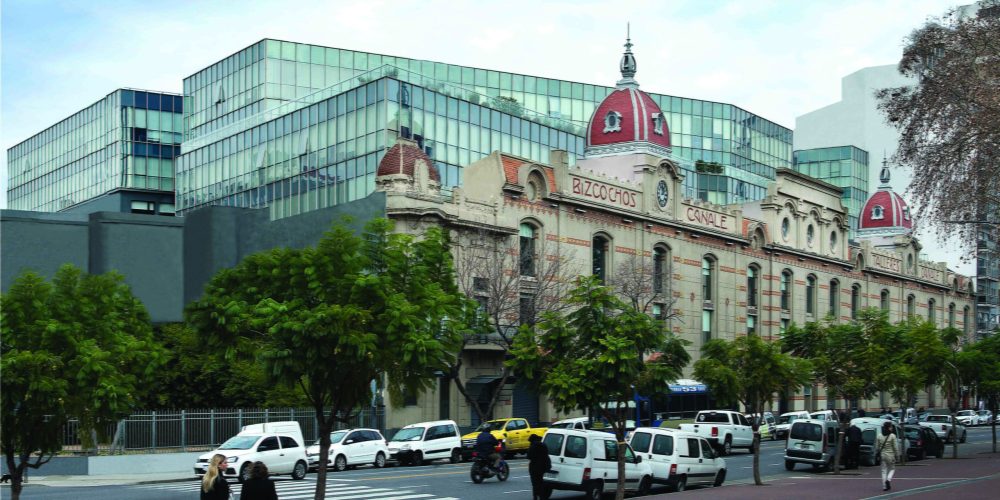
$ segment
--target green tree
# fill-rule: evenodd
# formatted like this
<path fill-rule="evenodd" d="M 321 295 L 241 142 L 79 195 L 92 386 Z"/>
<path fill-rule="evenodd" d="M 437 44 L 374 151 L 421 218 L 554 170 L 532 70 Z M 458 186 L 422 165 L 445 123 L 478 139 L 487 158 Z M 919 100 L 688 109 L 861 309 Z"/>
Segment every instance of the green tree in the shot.
<path fill-rule="evenodd" d="M 610 422 L 618 441 L 618 478 L 616 499 L 624 498 L 625 452 L 624 432 L 629 403 L 637 392 L 648 394 L 661 390 L 671 381 L 679 377 L 682 369 L 690 360 L 683 341 L 665 331 L 662 324 L 625 303 L 594 276 L 579 276 L 567 300 L 573 310 L 563 313 L 549 312 L 536 326 L 524 326 L 515 338 L 510 365 L 545 394 L 559 411 L 590 409 L 598 412 Z"/>
<path fill-rule="evenodd" d="M 391 222 L 377 218 L 366 225 L 363 235 L 357 235 L 344 224 L 335 225 L 315 247 L 300 249 L 276 249 L 250 256 L 234 268 L 221 271 L 209 283 L 204 297 L 188 308 L 189 320 L 208 343 L 233 355 L 250 356 L 262 365 L 271 382 L 300 388 L 316 412 L 320 444 L 319 468 L 315 499 L 325 498 L 329 435 L 336 421 L 345 421 L 351 413 L 372 399 L 370 383 L 387 384 L 391 401 L 400 404 L 404 390 L 418 392 L 430 386 L 453 360 L 462 335 L 460 319 L 468 301 L 457 291 L 447 235 L 437 228 L 429 229 L 421 239 L 394 232 Z"/>
<path fill-rule="evenodd" d="M 61 448 L 61 429 L 69 418 L 79 418 L 81 439 L 87 447 L 95 445 L 92 435 L 102 439 L 109 424 L 131 412 L 136 401 L 146 389 L 145 379 L 155 373 L 164 358 L 164 350 L 154 341 L 148 313 L 118 273 L 90 275 L 71 265 L 65 265 L 58 270 L 50 283 L 31 271 L 21 274 L 6 294 L 0 295 L 0 318 L 2 337 L 0 360 L 3 435 L 0 442 L 8 470 L 12 477 L 12 498 L 18 499 L 22 489 L 23 474 L 27 467 L 37 468 L 48 462 Z"/>
<path fill-rule="evenodd" d="M 812 366 L 809 361 L 783 353 L 778 343 L 767 342 L 755 335 L 747 335 L 730 341 L 715 338 L 702 347 L 702 357 L 694 365 L 694 376 L 708 386 L 717 400 L 742 404 L 747 412 L 755 416 L 761 415 L 765 404 L 771 400 L 774 394 L 786 391 L 791 387 L 801 387 L 812 378 Z M 755 484 L 762 485 L 759 467 L 759 419 L 754 418 L 752 422 L 753 434 L 753 471 Z"/>
<path fill-rule="evenodd" d="M 931 385 L 936 385 L 941 381 L 951 352 L 944 343 L 938 331 L 931 322 L 910 320 L 899 323 L 889 342 L 892 346 L 890 366 L 883 374 L 881 386 L 887 391 L 902 410 L 909 406 L 919 391 Z"/>
<path fill-rule="evenodd" d="M 997 449 L 996 416 L 1000 414 L 1000 334 L 996 333 L 968 346 L 964 353 L 963 362 L 967 379 L 973 382 L 979 396 L 986 399 L 989 408 L 994 416 L 991 420 L 993 452 L 996 453 Z"/>

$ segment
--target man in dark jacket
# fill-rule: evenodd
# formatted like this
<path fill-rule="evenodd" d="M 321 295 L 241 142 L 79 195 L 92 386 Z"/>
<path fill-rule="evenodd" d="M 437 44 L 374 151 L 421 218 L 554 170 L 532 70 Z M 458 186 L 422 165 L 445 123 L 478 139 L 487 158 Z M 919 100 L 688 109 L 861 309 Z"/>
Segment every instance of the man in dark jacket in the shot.
<path fill-rule="evenodd" d="M 538 500 L 548 498 L 543 493 L 543 474 L 551 468 L 551 460 L 549 456 L 548 449 L 542 442 L 542 437 L 534 434 L 529 437 L 530 445 L 527 454 L 529 461 L 529 474 L 532 484 L 533 500 Z"/>
<path fill-rule="evenodd" d="M 493 468 L 496 469 L 499 467 L 500 454 L 496 453 L 495 449 L 499 442 L 492 434 L 489 430 L 484 430 L 477 436 L 475 450 L 478 457 L 486 457 L 490 459 Z"/>
<path fill-rule="evenodd" d="M 853 425 L 848 429 L 847 436 L 847 450 L 846 465 L 848 469 L 858 468 L 860 464 L 860 449 L 862 438 L 862 432 L 859 427 Z"/>

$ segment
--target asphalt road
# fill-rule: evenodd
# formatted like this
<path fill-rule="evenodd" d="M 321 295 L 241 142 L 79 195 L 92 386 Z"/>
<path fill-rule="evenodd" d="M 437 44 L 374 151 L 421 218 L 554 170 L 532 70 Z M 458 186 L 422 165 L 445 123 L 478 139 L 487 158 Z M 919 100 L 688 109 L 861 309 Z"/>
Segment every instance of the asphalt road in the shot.
<path fill-rule="evenodd" d="M 424 500 L 487 499 L 518 500 L 530 498 L 530 483 L 527 471 L 527 461 L 523 459 L 510 460 L 511 475 L 508 481 L 502 483 L 490 478 L 480 485 L 470 483 L 468 462 L 454 465 L 445 463 L 415 467 L 360 468 L 339 473 L 330 473 L 328 479 L 327 498 L 335 500 Z M 54 487 L 38 486 L 25 488 L 22 499 L 80 500 L 100 494 L 99 500 L 125 500 L 140 499 L 165 500 L 198 498 L 199 483 L 193 479 L 190 481 L 144 485 L 77 487 Z M 782 457 L 784 441 L 762 443 L 761 474 L 766 477 L 797 476 L 815 474 L 809 468 L 801 467 L 792 472 L 785 471 Z M 285 478 L 276 478 L 277 489 L 281 500 L 312 499 L 315 487 L 316 474 L 309 474 L 305 480 L 297 481 Z M 740 449 L 727 458 L 727 484 L 752 482 L 752 455 Z M 961 454 L 983 451 L 991 440 L 989 428 L 971 428 L 968 432 L 968 444 L 959 446 Z M 580 494 L 572 492 L 556 492 L 552 498 L 581 498 Z M 653 494 L 667 493 L 665 488 L 655 487 Z M 9 491 L 4 488 L 3 497 L 8 499 Z M 706 496 L 712 488 L 705 488 Z M 232 483 L 237 492 L 239 485 Z"/>

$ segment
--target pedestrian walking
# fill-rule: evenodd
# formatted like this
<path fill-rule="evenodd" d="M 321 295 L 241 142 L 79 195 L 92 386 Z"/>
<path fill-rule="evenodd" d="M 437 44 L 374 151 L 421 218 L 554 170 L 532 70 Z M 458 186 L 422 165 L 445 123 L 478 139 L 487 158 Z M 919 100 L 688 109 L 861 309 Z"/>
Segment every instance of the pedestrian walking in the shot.
<path fill-rule="evenodd" d="M 263 462 L 257 461 L 252 464 L 249 480 L 245 481 L 240 496 L 240 500 L 278 500 L 274 482 L 269 477 L 269 471 L 267 467 Z"/>
<path fill-rule="evenodd" d="M 847 468 L 851 468 L 855 469 L 859 467 L 860 463 L 860 449 L 862 438 L 862 433 L 859 427 L 855 425 L 851 425 L 848 430 L 847 435 L 848 444 L 847 449 Z"/>
<path fill-rule="evenodd" d="M 229 500 L 231 497 L 231 491 L 228 483 L 224 476 L 224 471 L 228 468 L 227 457 L 221 454 L 217 454 L 212 457 L 205 475 L 202 480 L 200 500 Z"/>
<path fill-rule="evenodd" d="M 546 500 L 547 496 L 543 492 L 544 489 L 543 480 L 544 473 L 551 468 L 551 460 L 549 456 L 548 449 L 542 442 L 541 436 L 536 435 L 532 435 L 528 438 L 530 443 L 527 455 L 529 462 L 529 474 L 532 486 L 533 500 Z"/>
<path fill-rule="evenodd" d="M 879 442 L 878 451 L 881 461 L 881 475 L 883 483 L 883 491 L 887 491 L 891 489 L 891 481 L 895 472 L 895 465 L 899 454 L 897 444 L 897 439 L 894 433 L 894 427 L 891 423 L 887 422 L 883 426 L 883 436 Z"/>

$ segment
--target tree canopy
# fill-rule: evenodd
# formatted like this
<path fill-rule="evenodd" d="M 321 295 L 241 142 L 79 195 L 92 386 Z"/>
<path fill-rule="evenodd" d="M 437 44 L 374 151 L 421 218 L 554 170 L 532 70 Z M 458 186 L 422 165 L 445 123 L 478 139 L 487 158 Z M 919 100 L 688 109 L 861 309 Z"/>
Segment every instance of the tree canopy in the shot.
<path fill-rule="evenodd" d="M 2 448 L 8 469 L 12 473 L 12 498 L 19 498 L 25 467 L 39 468 L 61 449 L 62 426 L 70 418 L 79 418 L 82 441 L 90 447 L 92 430 L 102 437 L 109 425 L 130 412 L 147 388 L 145 380 L 154 374 L 165 358 L 162 348 L 154 341 L 149 316 L 143 304 L 133 296 L 121 275 L 114 273 L 90 275 L 71 265 L 63 265 L 50 282 L 32 272 L 22 273 L 0 300 L 0 319 L 3 351 L 0 355 L 0 397 L 2 401 Z"/>
<path fill-rule="evenodd" d="M 682 368 L 690 361 L 684 341 L 665 331 L 663 324 L 624 302 L 594 276 L 579 276 L 567 300 L 572 310 L 563 313 L 549 312 L 537 326 L 523 326 L 515 338 L 510 365 L 549 397 L 552 404 L 560 411 L 587 409 L 601 413 L 611 424 L 619 442 L 617 499 L 624 498 L 624 431 L 628 402 L 632 401 L 636 393 L 649 394 L 661 391 L 680 376 Z"/>
<path fill-rule="evenodd" d="M 908 36 L 899 68 L 900 73 L 916 80 L 916 84 L 878 90 L 879 108 L 901 134 L 898 149 L 893 158 L 893 162 L 913 168 L 913 178 L 910 191 L 919 214 L 941 223 L 936 226 L 942 239 L 958 235 L 970 248 L 976 244 L 978 226 L 940 222 L 955 221 L 977 221 L 1000 222 L 1000 171 L 996 167 L 1000 159 L 1000 37 L 1000 16 L 973 16 L 955 21 L 931 20 Z"/>
<path fill-rule="evenodd" d="M 798 388 L 810 381 L 812 377 L 812 365 L 808 360 L 797 358 L 782 352 L 779 344 L 765 341 L 756 335 L 746 335 L 731 341 L 716 339 L 711 340 L 702 347 L 702 357 L 694 365 L 694 377 L 707 385 L 717 401 L 737 402 L 743 405 L 748 413 L 755 416 L 761 415 L 765 404 L 771 400 L 774 394 L 786 392 L 790 389 Z M 753 471 L 755 483 L 761 485 L 759 465 L 759 419 L 754 417 L 752 424 L 754 435 L 754 448 Z"/>
<path fill-rule="evenodd" d="M 210 348 L 223 349 L 231 356 L 246 356 L 261 363 L 270 381 L 290 387 L 299 386 L 316 411 L 320 443 L 319 474 L 315 498 L 325 497 L 329 432 L 336 421 L 344 421 L 351 412 L 372 401 L 371 383 L 386 387 L 393 402 L 401 403 L 403 390 L 418 392 L 431 386 L 439 374 L 452 363 L 461 338 L 466 300 L 457 290 L 447 234 L 438 228 L 429 229 L 421 238 L 394 232 L 392 224 L 383 218 L 369 222 L 360 236 L 343 224 L 335 225 L 316 246 L 302 249 L 275 249 L 248 257 L 236 267 L 220 271 L 207 286 L 205 296 L 188 308 L 188 317 Z"/>

